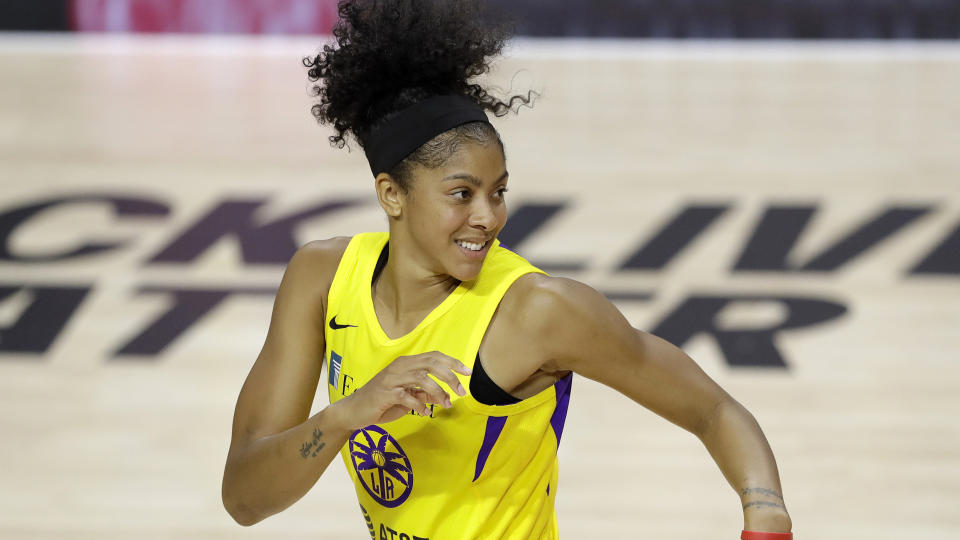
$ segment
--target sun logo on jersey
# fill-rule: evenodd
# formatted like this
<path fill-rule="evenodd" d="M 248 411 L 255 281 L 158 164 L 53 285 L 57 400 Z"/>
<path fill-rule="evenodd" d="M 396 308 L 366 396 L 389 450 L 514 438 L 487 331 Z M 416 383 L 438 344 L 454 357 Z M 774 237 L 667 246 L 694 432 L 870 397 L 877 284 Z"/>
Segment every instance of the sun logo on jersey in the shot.
<path fill-rule="evenodd" d="M 413 481 L 412 467 L 408 458 L 397 441 L 384 430 L 376 425 L 371 425 L 354 432 L 349 441 L 349 450 L 352 462 L 358 478 L 365 489 L 374 499 L 384 507 L 393 508 L 402 504 L 408 497 L 412 489 Z"/>

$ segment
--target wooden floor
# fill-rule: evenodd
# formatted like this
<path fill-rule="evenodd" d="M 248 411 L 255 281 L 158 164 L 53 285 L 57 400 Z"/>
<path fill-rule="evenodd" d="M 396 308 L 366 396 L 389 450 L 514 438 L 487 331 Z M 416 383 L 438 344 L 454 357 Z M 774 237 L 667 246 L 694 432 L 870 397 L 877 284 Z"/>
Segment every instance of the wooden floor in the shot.
<path fill-rule="evenodd" d="M 507 144 L 511 205 L 566 205 L 518 248 L 529 258 L 605 291 L 650 295 L 616 302 L 636 327 L 651 330 L 695 296 L 796 297 L 834 302 L 847 310 L 841 317 L 777 334 L 775 344 L 786 368 L 740 366 L 707 334 L 694 335 L 683 348 L 758 418 L 777 456 L 786 499 L 799 539 L 954 540 L 960 532 L 960 274 L 911 272 L 960 225 L 960 45 L 861 45 L 554 43 L 520 42 L 492 77 L 500 86 L 543 91 L 535 108 L 496 122 Z M 150 263 L 156 255 L 225 201 L 261 201 L 258 224 L 338 199 L 358 199 L 350 210 L 307 220 L 295 229 L 297 241 L 385 228 L 362 153 L 331 149 L 326 128 L 313 124 L 300 57 L 319 47 L 320 40 L 28 37 L 0 36 L 0 214 L 56 198 L 106 194 L 151 200 L 170 208 L 168 216 L 119 216 L 97 201 L 51 207 L 16 228 L 6 247 L 20 257 L 62 253 L 91 242 L 124 242 L 120 248 L 59 261 L 0 262 L 0 286 L 23 290 L 0 299 L 0 332 L 16 322 L 33 299 L 28 286 L 74 286 L 90 290 L 49 348 L 43 353 L 0 353 L 0 538 L 272 538 L 366 538 L 366 528 L 341 462 L 337 462 L 301 502 L 249 529 L 236 525 L 220 505 L 220 482 L 236 395 L 263 341 L 283 264 L 244 262 L 239 242 L 227 237 L 185 263 Z M 604 386 L 576 377 L 562 445 L 558 519 L 564 539 L 635 538 L 679 540 L 737 538 L 743 523 L 739 500 L 697 439 Z M 923 214 L 868 249 L 832 269 L 816 271 L 732 271 L 759 222 L 779 207 L 812 208 L 815 213 L 787 259 L 796 268 L 885 212 L 912 208 Z M 157 353 L 115 354 L 171 308 L 172 295 L 150 289 L 232 287 L 256 292 L 231 295 Z M 697 206 L 723 207 L 722 215 L 660 269 L 620 270 L 622 263 L 686 209 Z M 736 301 L 718 315 L 722 328 L 764 328 L 784 322 L 784 306 L 776 301 Z M 314 408 L 327 404 L 321 389 Z"/>

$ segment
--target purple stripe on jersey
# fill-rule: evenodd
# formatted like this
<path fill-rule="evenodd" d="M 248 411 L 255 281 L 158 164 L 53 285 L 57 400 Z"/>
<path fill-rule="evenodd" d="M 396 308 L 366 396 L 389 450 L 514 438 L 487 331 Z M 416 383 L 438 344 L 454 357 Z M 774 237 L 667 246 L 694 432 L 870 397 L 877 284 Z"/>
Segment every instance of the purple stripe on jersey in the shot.
<path fill-rule="evenodd" d="M 501 433 L 506 421 L 507 417 L 503 416 L 499 417 L 492 416 L 488 418 L 483 442 L 477 458 L 474 481 L 479 477 L 485 465 L 487 459 Z"/>
<path fill-rule="evenodd" d="M 557 402 L 555 410 L 551 420 L 551 424 L 555 432 L 558 446 L 559 446 L 564 426 L 569 403 L 570 394 L 572 383 L 572 372 L 555 383 Z"/>

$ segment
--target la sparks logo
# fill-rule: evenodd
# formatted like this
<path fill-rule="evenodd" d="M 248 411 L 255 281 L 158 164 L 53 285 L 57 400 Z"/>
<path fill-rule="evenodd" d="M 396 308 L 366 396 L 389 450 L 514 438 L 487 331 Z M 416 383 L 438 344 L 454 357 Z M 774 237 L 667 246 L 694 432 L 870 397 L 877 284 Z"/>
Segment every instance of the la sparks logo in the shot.
<path fill-rule="evenodd" d="M 349 450 L 354 468 L 361 483 L 366 490 L 378 503 L 389 508 L 397 507 L 405 501 L 412 490 L 413 480 L 412 468 L 408 458 L 396 440 L 381 428 L 375 425 L 371 425 L 353 432 L 349 442 Z"/>

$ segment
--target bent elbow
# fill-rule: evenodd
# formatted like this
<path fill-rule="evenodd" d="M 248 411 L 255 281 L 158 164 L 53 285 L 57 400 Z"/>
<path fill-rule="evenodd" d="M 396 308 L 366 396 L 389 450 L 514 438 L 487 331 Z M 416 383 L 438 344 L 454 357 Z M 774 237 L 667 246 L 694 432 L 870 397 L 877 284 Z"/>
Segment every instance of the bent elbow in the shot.
<path fill-rule="evenodd" d="M 221 499 L 224 507 L 227 512 L 235 522 L 242 526 L 247 527 L 251 526 L 261 521 L 265 518 L 256 512 L 241 499 L 235 488 L 230 487 L 226 474 L 222 484 L 221 495 Z"/>
<path fill-rule="evenodd" d="M 223 505 L 227 512 L 235 522 L 242 526 L 247 527 L 254 525 L 264 518 L 258 516 L 242 503 L 238 501 L 230 499 L 223 495 Z"/>

